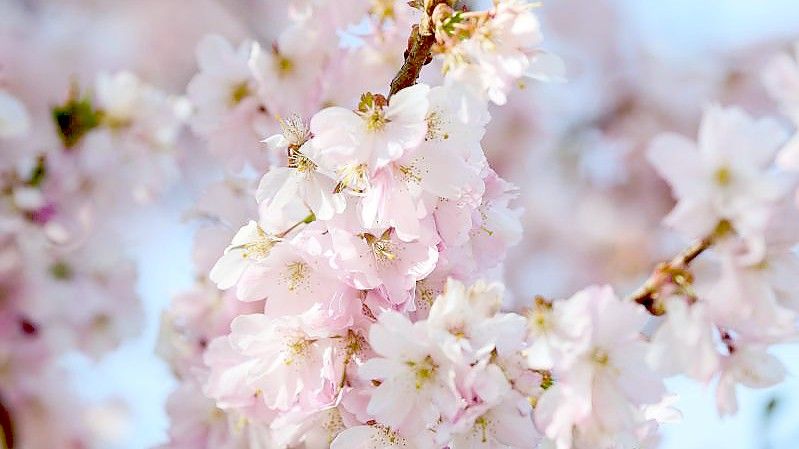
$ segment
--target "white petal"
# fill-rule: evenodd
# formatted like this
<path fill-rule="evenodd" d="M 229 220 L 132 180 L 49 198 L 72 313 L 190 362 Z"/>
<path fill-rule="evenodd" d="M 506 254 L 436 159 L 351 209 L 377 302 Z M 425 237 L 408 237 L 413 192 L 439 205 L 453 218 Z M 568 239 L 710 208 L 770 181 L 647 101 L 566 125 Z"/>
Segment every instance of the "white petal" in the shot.
<path fill-rule="evenodd" d="M 5 91 L 0 90 L 0 137 L 5 138 L 21 135 L 26 133 L 30 127 L 30 118 L 27 110 L 23 104 L 17 99 Z"/>
<path fill-rule="evenodd" d="M 566 82 L 565 73 L 566 75 L 566 66 L 563 60 L 558 56 L 550 53 L 542 52 L 538 52 L 535 56 L 531 58 L 529 67 L 527 69 L 527 76 L 533 79 L 544 82 Z"/>
<path fill-rule="evenodd" d="M 388 109 L 386 111 L 386 118 L 394 121 L 408 123 L 421 122 L 425 121 L 429 105 L 427 95 L 430 89 L 428 85 L 424 84 L 417 84 L 401 90 L 390 98 Z"/>
<path fill-rule="evenodd" d="M 275 134 L 263 140 L 262 142 L 267 144 L 267 146 L 270 150 L 277 151 L 285 151 L 289 145 L 288 141 L 283 134 Z"/>
<path fill-rule="evenodd" d="M 234 54 L 234 50 L 231 44 L 223 37 L 218 35 L 206 35 L 198 44 L 196 50 L 196 55 L 199 67 L 203 70 L 215 71 L 215 69 L 224 69 L 221 65 L 229 56 Z"/>
<path fill-rule="evenodd" d="M 210 280 L 216 284 L 219 289 L 225 290 L 230 288 L 237 283 L 248 263 L 241 255 L 241 251 L 228 251 L 214 265 L 209 274 Z"/>

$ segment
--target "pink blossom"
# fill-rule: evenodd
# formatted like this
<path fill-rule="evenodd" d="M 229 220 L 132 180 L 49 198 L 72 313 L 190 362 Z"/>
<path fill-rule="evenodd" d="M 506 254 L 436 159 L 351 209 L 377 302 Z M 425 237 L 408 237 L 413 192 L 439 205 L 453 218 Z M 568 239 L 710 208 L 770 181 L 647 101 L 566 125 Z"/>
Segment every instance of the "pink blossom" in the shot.
<path fill-rule="evenodd" d="M 769 119 L 755 120 L 738 108 L 723 109 L 717 106 L 706 109 L 697 145 L 680 136 L 664 135 L 654 141 L 649 151 L 650 162 L 670 184 L 679 203 L 665 220 L 668 224 L 692 237 L 701 237 L 711 234 L 720 221 L 727 220 L 739 234 L 759 236 L 768 217 L 768 210 L 785 190 L 785 185 L 768 169 L 776 152 L 784 141 L 786 135 L 779 125 Z"/>
<path fill-rule="evenodd" d="M 336 173 L 344 186 L 349 189 L 357 189 L 361 187 L 358 179 L 353 178 L 358 167 L 365 166 L 367 176 L 374 170 L 378 169 L 401 157 L 406 149 L 415 147 L 423 140 L 427 130 L 426 117 L 429 105 L 427 98 L 429 87 L 423 84 L 418 84 L 402 90 L 387 100 L 383 97 L 366 93 L 357 111 L 353 111 L 340 107 L 326 108 L 315 115 L 311 121 L 311 131 L 314 136 L 313 145 L 319 151 L 320 163 L 323 167 Z"/>

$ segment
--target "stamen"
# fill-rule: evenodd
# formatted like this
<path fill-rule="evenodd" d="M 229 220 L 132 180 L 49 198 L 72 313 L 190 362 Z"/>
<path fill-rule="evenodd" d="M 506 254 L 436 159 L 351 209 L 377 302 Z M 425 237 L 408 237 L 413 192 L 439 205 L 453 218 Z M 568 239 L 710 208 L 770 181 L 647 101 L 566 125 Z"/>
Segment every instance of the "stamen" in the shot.
<path fill-rule="evenodd" d="M 339 193 L 345 190 L 349 190 L 354 193 L 361 194 L 365 193 L 369 185 L 368 174 L 368 168 L 367 164 L 354 162 L 343 166 L 339 170 L 340 181 L 334 189 L 334 193 Z"/>
<path fill-rule="evenodd" d="M 362 235 L 362 236 L 370 247 L 378 262 L 390 262 L 395 260 L 397 256 L 394 251 L 394 245 L 390 238 L 391 230 L 387 230 L 379 237 L 366 233 Z"/>

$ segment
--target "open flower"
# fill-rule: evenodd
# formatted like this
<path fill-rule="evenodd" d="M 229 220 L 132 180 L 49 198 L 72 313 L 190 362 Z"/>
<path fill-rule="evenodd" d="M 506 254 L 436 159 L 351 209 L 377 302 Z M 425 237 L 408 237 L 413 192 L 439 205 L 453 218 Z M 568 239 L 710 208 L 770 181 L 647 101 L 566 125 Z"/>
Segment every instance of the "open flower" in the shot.
<path fill-rule="evenodd" d="M 256 198 L 259 203 L 262 216 L 272 221 L 280 221 L 285 227 L 297 221 L 297 216 L 289 219 L 285 216 L 287 212 L 295 210 L 297 205 L 304 205 L 320 220 L 328 220 L 345 209 L 346 203 L 341 194 L 335 192 L 336 182 L 328 175 L 320 171 L 318 164 L 314 161 L 315 157 L 314 150 L 309 141 L 311 136 L 310 131 L 305 123 L 299 117 L 293 116 L 280 122 L 284 133 L 272 136 L 265 140 L 271 150 L 287 154 L 288 166 L 272 168 L 262 178 L 257 191 Z"/>
<path fill-rule="evenodd" d="M 231 243 L 225 250 L 224 254 L 216 263 L 211 270 L 209 277 L 221 289 L 225 290 L 234 286 L 245 272 L 251 265 L 265 261 L 275 245 L 282 240 L 274 235 L 267 233 L 255 221 L 251 221 L 239 230 L 233 238 Z"/>
<path fill-rule="evenodd" d="M 564 65 L 557 57 L 547 54 L 536 48 L 543 39 L 538 20 L 531 10 L 531 4 L 522 0 L 501 0 L 494 2 L 494 8 L 488 11 L 462 12 L 440 7 L 434 18 L 437 22 L 437 35 L 444 62 L 444 72 L 448 82 L 460 84 L 498 105 L 506 104 L 507 94 L 523 76 L 547 80 L 561 79 Z"/>
<path fill-rule="evenodd" d="M 668 224 L 694 238 L 709 236 L 721 222 L 726 221 L 739 234 L 756 238 L 761 236 L 770 209 L 785 191 L 787 186 L 769 169 L 777 151 L 785 140 L 787 133 L 775 122 L 767 119 L 755 120 L 738 108 L 724 109 L 715 105 L 706 110 L 696 144 L 681 136 L 670 134 L 660 136 L 652 143 L 648 155 L 654 167 L 670 184 L 679 202 L 665 220 Z"/>
<path fill-rule="evenodd" d="M 321 164 L 326 168 L 336 173 L 343 189 L 358 191 L 364 190 L 360 178 L 367 177 L 375 170 L 401 157 L 404 151 L 418 145 L 424 138 L 427 128 L 426 116 L 428 109 L 427 95 L 429 87 L 423 84 L 418 84 L 402 90 L 388 99 L 381 95 L 368 93 L 363 95 L 357 110 L 353 111 L 340 107 L 327 108 L 319 112 L 312 118 L 310 126 L 314 136 L 313 143 L 318 152 Z M 365 172 L 353 178 L 354 174 L 360 170 Z"/>
<path fill-rule="evenodd" d="M 317 404 L 321 407 L 330 401 L 334 395 L 331 388 L 339 383 L 342 370 L 343 359 L 333 354 L 336 342 L 325 335 L 311 332 L 304 321 L 308 315 L 271 319 L 262 314 L 253 314 L 238 316 L 232 323 L 229 341 L 232 348 L 247 364 L 242 366 L 246 371 L 245 384 L 252 387 L 270 409 L 287 410 L 297 404 Z"/>
<path fill-rule="evenodd" d="M 394 305 L 410 304 L 409 299 L 417 281 L 423 279 L 432 272 L 438 259 L 437 238 L 434 234 L 428 233 L 418 240 L 411 242 L 406 242 L 399 239 L 396 232 L 390 228 L 380 232 L 366 232 L 359 235 L 353 235 L 346 231 L 333 228 L 330 232 L 332 238 L 333 258 L 331 262 L 334 269 L 343 270 L 339 275 L 356 289 L 374 289 L 379 288 L 384 291 L 387 298 Z"/>
<path fill-rule="evenodd" d="M 434 424 L 441 417 L 451 416 L 457 406 L 457 399 L 450 379 L 449 362 L 428 339 L 424 323 L 412 323 L 404 316 L 388 309 L 379 316 L 378 323 L 371 326 L 369 333 L 369 343 L 378 356 L 366 361 L 359 369 L 359 375 L 365 379 L 379 381 L 379 385 L 372 391 L 367 410 L 379 423 L 402 431 L 404 435 L 412 435 Z"/>
<path fill-rule="evenodd" d="M 258 145 L 258 133 L 265 129 L 267 116 L 260 110 L 262 103 L 255 95 L 256 89 L 255 79 L 248 66 L 252 42 L 244 41 L 236 49 L 223 37 L 216 35 L 210 35 L 203 38 L 197 46 L 196 54 L 200 71 L 192 78 L 187 87 L 187 94 L 195 109 L 190 121 L 193 130 L 209 139 L 209 151 L 218 157 L 232 170 L 241 170 L 246 162 L 259 169 L 266 168 L 267 156 Z"/>
<path fill-rule="evenodd" d="M 536 408 L 536 419 L 540 429 L 562 449 L 570 448 L 575 437 L 582 441 L 577 447 L 610 447 L 619 435 L 634 435 L 636 427 L 640 424 L 640 410 L 643 405 L 660 403 L 664 390 L 661 378 L 641 362 L 646 357 L 647 345 L 640 336 L 640 330 L 647 318 L 643 308 L 633 303 L 622 302 L 608 286 L 587 288 L 567 300 L 577 303 L 592 320 L 588 329 L 589 341 L 580 348 L 575 348 L 575 357 L 567 357 L 558 361 L 553 371 L 559 382 L 544 392 Z"/>

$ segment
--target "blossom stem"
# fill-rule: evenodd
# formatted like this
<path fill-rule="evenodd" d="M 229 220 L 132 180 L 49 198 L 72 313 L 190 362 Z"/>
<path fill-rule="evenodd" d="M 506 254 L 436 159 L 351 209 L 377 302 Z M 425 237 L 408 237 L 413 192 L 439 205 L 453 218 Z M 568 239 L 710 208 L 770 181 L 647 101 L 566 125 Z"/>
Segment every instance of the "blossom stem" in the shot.
<path fill-rule="evenodd" d="M 402 66 L 392 81 L 390 87 L 389 97 L 401 90 L 414 84 L 418 78 L 423 66 L 427 64 L 431 61 L 431 50 L 436 41 L 433 22 L 431 18 L 434 10 L 439 4 L 448 4 L 448 0 L 433 0 L 429 2 L 424 12 L 425 16 L 420 25 L 414 25 L 408 40 L 408 47 L 405 52 L 403 65 Z"/>
<path fill-rule="evenodd" d="M 300 221 L 296 223 L 278 235 L 278 237 L 284 237 L 290 233 L 292 231 L 298 227 L 303 224 L 308 224 L 313 222 L 316 218 L 314 214 L 310 213 L 307 217 Z"/>
<path fill-rule="evenodd" d="M 654 315 L 661 315 L 666 312 L 657 301 L 661 289 L 667 284 L 675 281 L 676 274 L 684 271 L 690 264 L 694 260 L 707 249 L 711 247 L 715 239 L 716 233 L 712 235 L 704 238 L 685 249 L 668 262 L 662 263 L 657 266 L 652 274 L 642 286 L 628 297 L 628 300 L 633 301 L 645 307 L 648 311 Z"/>

